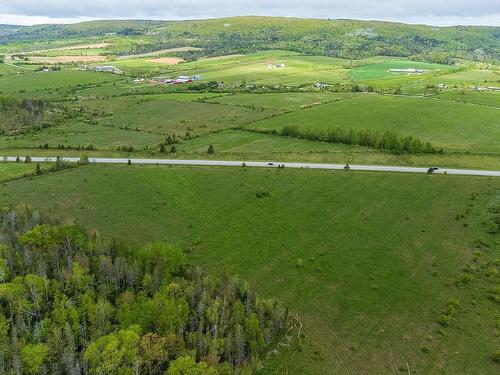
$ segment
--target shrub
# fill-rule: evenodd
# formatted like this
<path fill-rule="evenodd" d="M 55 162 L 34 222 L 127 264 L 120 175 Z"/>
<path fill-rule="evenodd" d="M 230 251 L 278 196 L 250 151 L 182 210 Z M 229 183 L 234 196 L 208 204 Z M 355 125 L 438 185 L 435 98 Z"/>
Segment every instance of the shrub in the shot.
<path fill-rule="evenodd" d="M 500 364 L 500 350 L 498 350 L 492 354 L 491 357 L 492 362 L 499 364 Z"/>
<path fill-rule="evenodd" d="M 304 262 L 303 259 L 299 258 L 300 259 L 297 259 L 296 265 L 298 268 L 302 268 L 304 266 Z"/>
<path fill-rule="evenodd" d="M 259 198 L 264 198 L 269 197 L 272 195 L 267 191 L 257 191 L 255 194 L 256 197 Z"/>
<path fill-rule="evenodd" d="M 438 323 L 444 327 L 449 327 L 449 324 L 450 326 L 452 320 L 451 316 L 443 314 L 442 314 L 438 320 Z"/>

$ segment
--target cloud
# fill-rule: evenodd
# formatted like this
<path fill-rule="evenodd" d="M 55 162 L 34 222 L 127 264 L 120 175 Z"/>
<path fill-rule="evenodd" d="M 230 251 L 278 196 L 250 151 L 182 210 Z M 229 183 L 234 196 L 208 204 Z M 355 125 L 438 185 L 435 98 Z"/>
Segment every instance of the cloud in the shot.
<path fill-rule="evenodd" d="M 0 22 L 13 23 L 8 19 L 17 20 L 23 23 L 31 22 L 36 23 L 54 20 L 67 20 L 119 18 L 175 19 L 209 18 L 242 15 L 263 15 L 332 18 L 372 19 L 434 24 L 479 24 L 500 25 L 500 0 L 422 0 L 418 1 L 400 0 L 307 0 L 182 0 L 91 0 L 79 1 L 57 0 L 0 0 Z"/>

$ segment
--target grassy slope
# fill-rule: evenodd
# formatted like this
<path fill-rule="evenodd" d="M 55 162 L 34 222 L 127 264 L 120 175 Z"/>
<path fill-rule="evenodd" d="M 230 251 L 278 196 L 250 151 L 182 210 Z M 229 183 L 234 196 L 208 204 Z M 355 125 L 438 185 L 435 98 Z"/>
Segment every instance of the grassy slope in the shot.
<path fill-rule="evenodd" d="M 407 56 L 417 52 L 444 51 L 464 55 L 480 47 L 489 54 L 498 53 L 497 27 L 436 27 L 421 25 L 408 25 L 397 23 L 369 21 L 285 18 L 273 17 L 232 17 L 220 19 L 162 22 L 158 21 L 94 21 L 68 25 L 42 25 L 23 28 L 20 32 L 8 35 L 3 39 L 14 43 L 1 49 L 5 51 L 56 47 L 55 40 L 61 45 L 88 42 L 93 37 L 117 40 L 124 44 L 145 43 L 157 43 L 158 49 L 190 45 L 210 49 L 214 48 L 228 53 L 262 47 L 278 49 L 291 49 L 303 52 L 322 54 L 349 54 L 353 44 L 357 47 L 356 54 L 376 55 L 382 53 Z M 135 36 L 106 38 L 105 34 L 111 32 L 120 32 L 134 30 Z M 158 40 L 178 42 L 174 45 L 160 44 Z M 158 33 L 158 38 L 147 34 L 152 31 Z"/>
<path fill-rule="evenodd" d="M 0 182 L 3 182 L 15 178 L 21 177 L 27 174 L 34 174 L 36 166 L 35 164 L 15 163 L 5 163 L 0 161 Z M 48 167 L 45 164 L 44 168 Z"/>
<path fill-rule="evenodd" d="M 462 92 L 455 90 L 450 90 L 442 93 L 436 96 L 437 98 L 451 100 L 460 102 L 473 103 L 491 106 L 500 107 L 500 92 L 489 92 L 467 91 Z"/>
<path fill-rule="evenodd" d="M 42 176 L 34 179 L 9 182 L 3 186 L 0 205 L 30 203 L 52 215 L 61 215 L 115 236 L 134 241 L 149 241 L 160 239 L 179 243 L 188 250 L 190 261 L 216 273 L 226 270 L 238 274 L 256 284 L 261 294 L 276 297 L 300 315 L 305 324 L 307 339 L 302 351 L 294 354 L 290 352 L 271 361 L 270 366 L 282 374 L 287 367 L 292 374 L 344 373 L 367 374 L 396 372 L 408 362 L 414 373 L 471 373 L 494 374 L 495 368 L 487 359 L 498 340 L 492 336 L 493 311 L 487 300 L 481 299 L 472 305 L 470 299 L 473 288 L 456 288 L 454 282 L 471 255 L 470 244 L 481 235 L 482 212 L 500 186 L 500 179 L 441 176 L 284 170 L 278 174 L 272 170 L 212 168 L 127 167 L 91 166 Z M 447 330 L 444 339 L 437 336 L 435 322 L 447 300 L 456 296 L 463 302 L 456 323 Z M 454 217 L 464 211 L 473 202 L 472 212 L 457 222 Z M 270 191 L 271 198 L 256 199 L 255 191 Z M 297 258 L 304 259 L 304 268 L 296 268 Z M 474 201 L 469 200 L 472 192 L 479 195 Z M 430 349 L 428 354 L 419 349 L 424 345 Z"/>
<path fill-rule="evenodd" d="M 368 80 L 387 79 L 407 75 L 407 73 L 393 73 L 388 70 L 392 69 L 407 69 L 409 68 L 422 69 L 426 72 L 445 71 L 449 71 L 453 69 L 452 67 L 445 65 L 424 63 L 404 60 L 391 60 L 393 61 L 364 65 L 355 67 L 352 71 L 352 77 L 356 80 Z"/>
<path fill-rule="evenodd" d="M 331 83 L 340 82 L 346 79 L 348 61 L 334 58 L 318 56 L 301 56 L 285 51 L 268 51 L 246 56 L 239 56 L 221 60 L 205 60 L 182 64 L 175 67 L 175 71 L 180 74 L 187 75 L 200 74 L 205 81 L 217 80 L 225 82 L 241 82 L 265 84 L 283 84 L 296 85 L 306 83 L 324 82 Z M 278 63 L 286 64 L 284 68 L 275 68 Z M 273 64 L 273 68 L 269 69 L 268 64 Z"/>
<path fill-rule="evenodd" d="M 449 150 L 456 150 L 499 153 L 500 147 L 500 129 L 498 125 L 499 109 L 477 105 L 449 102 L 423 98 L 388 96 L 384 96 L 372 94 L 305 109 L 252 124 L 252 127 L 271 129 L 280 128 L 286 125 L 298 125 L 305 128 L 318 129 L 326 129 L 330 127 L 375 129 L 386 130 L 393 130 L 403 135 L 412 135 L 431 142 L 436 145 L 444 147 Z"/>
<path fill-rule="evenodd" d="M 0 77 L 0 87 L 3 94 L 12 94 L 23 90 L 27 92 L 31 92 L 39 90 L 48 90 L 52 89 L 80 85 L 102 83 L 119 79 L 118 77 L 108 74 L 83 71 L 64 70 L 52 72 L 39 72 L 28 74 L 4 77 Z"/>

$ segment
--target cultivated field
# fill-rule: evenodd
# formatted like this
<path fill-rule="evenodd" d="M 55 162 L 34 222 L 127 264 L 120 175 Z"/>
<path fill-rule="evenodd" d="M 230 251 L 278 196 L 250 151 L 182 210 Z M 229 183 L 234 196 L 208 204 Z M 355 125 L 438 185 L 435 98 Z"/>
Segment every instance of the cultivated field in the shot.
<path fill-rule="evenodd" d="M 363 80 L 370 81 L 368 80 L 388 79 L 403 76 L 419 76 L 424 77 L 431 73 L 440 72 L 444 71 L 445 72 L 456 70 L 449 66 L 445 65 L 425 63 L 405 60 L 391 60 L 390 61 L 358 66 L 355 67 L 352 71 L 352 77 L 356 80 Z M 421 75 L 405 72 L 391 72 L 390 69 L 416 69 L 425 71 Z"/>

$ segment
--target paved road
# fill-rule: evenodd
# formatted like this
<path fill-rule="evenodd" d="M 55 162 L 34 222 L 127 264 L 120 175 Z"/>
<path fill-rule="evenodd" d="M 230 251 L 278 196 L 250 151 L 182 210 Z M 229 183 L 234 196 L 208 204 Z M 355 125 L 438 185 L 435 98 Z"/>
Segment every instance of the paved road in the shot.
<path fill-rule="evenodd" d="M 344 164 L 304 163 L 241 161 L 209 160 L 192 160 L 170 159 L 131 159 L 132 164 L 166 165 L 207 166 L 226 166 L 241 167 L 243 163 L 249 167 L 275 168 L 279 165 L 285 165 L 286 168 L 311 169 L 344 170 Z M 428 168 L 417 167 L 372 165 L 351 165 L 351 171 L 358 171 L 395 172 L 414 173 L 427 173 Z M 440 174 L 483 176 L 489 176 L 500 177 L 500 171 L 495 171 L 464 169 L 439 168 L 435 173 Z M 89 158 L 90 163 L 109 164 L 127 164 L 129 159 L 125 158 Z M 32 157 L 32 162 L 54 162 L 56 157 Z M 70 162 L 76 162 L 80 160 L 79 158 L 66 157 L 62 160 Z M 0 157 L 0 160 L 15 162 L 16 157 Z M 24 157 L 20 159 L 24 162 Z"/>

